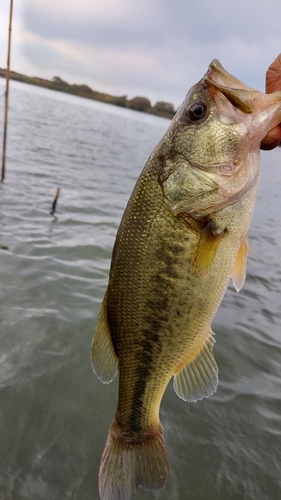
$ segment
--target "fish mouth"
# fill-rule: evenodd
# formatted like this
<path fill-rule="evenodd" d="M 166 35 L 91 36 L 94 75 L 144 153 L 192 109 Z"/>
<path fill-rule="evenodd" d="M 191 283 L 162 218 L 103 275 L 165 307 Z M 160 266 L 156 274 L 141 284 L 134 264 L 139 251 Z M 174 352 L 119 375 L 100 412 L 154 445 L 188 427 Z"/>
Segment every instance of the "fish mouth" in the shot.
<path fill-rule="evenodd" d="M 214 59 L 210 64 L 207 72 L 205 76 L 205 79 L 212 93 L 220 92 L 238 109 L 247 114 L 253 113 L 256 108 L 256 102 L 261 93 L 253 89 L 242 82 L 226 71 L 217 59 Z"/>
<path fill-rule="evenodd" d="M 270 94 L 265 94 L 248 86 L 226 71 L 216 58 L 210 64 L 204 79 L 211 93 L 219 104 L 221 94 L 224 95 L 231 104 L 237 109 L 246 114 L 253 114 L 253 124 L 254 128 L 263 129 L 261 140 L 271 128 L 281 122 L 281 91 L 277 91 Z"/>
<path fill-rule="evenodd" d="M 217 59 L 214 59 L 210 64 L 206 76 L 207 80 L 211 83 L 215 83 L 215 84 L 224 88 L 228 87 L 233 89 L 237 89 L 248 91 L 254 91 L 254 89 L 248 86 L 226 71 Z"/>

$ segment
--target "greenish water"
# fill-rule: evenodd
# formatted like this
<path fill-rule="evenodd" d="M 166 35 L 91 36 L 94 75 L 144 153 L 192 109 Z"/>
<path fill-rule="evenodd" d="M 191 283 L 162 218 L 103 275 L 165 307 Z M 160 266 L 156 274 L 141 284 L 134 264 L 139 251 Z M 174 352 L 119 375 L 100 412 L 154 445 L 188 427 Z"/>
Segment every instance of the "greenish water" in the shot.
<path fill-rule="evenodd" d="M 100 458 L 109 426 L 114 416 L 117 397 L 117 381 L 104 387 L 92 372 L 89 358 L 91 341 L 102 297 L 106 287 L 112 247 L 121 216 L 134 184 L 150 152 L 170 124 L 167 120 L 71 96 L 11 82 L 6 181 L 0 188 L 0 423 L 1 435 L 0 458 L 0 500 L 98 500 L 97 476 Z M 213 325 L 216 335 L 215 356 L 219 366 L 219 388 L 215 395 L 199 403 L 189 404 L 179 400 L 169 385 L 160 410 L 169 452 L 170 474 L 166 488 L 158 492 L 138 491 L 135 500 L 274 500 L 280 497 L 281 419 L 281 224 L 280 218 L 281 153 L 279 149 L 262 155 L 262 180 L 250 236 L 251 251 L 246 282 L 240 294 L 230 286 Z M 58 185 L 61 189 L 55 218 L 50 215 L 53 196 Z M 4 80 L 0 80 L 0 88 L 4 91 Z"/>

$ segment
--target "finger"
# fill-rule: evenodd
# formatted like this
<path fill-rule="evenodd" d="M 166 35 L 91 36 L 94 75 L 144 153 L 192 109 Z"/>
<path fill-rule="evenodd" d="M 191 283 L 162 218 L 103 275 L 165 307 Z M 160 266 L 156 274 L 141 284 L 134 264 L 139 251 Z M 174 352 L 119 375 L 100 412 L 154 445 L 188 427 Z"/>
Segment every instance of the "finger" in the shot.
<path fill-rule="evenodd" d="M 271 93 L 277 90 L 281 90 L 281 54 L 279 54 L 275 60 L 269 67 L 266 73 L 266 93 Z"/>
<path fill-rule="evenodd" d="M 277 90 L 281 90 L 281 54 L 279 54 L 272 64 L 269 67 L 266 73 L 266 93 L 271 93 Z M 263 140 L 260 147 L 264 150 L 269 150 L 273 149 L 280 144 L 281 140 L 281 127 L 280 125 L 269 131 Z"/>

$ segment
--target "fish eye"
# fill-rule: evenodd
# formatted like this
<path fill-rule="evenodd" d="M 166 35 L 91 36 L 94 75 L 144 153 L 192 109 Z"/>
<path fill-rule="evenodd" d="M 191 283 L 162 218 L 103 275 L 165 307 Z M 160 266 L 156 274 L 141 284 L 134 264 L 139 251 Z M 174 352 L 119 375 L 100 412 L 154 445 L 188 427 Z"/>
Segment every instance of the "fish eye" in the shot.
<path fill-rule="evenodd" d="M 193 103 L 190 107 L 188 111 L 189 118 L 193 121 L 196 121 L 201 119 L 205 117 L 207 110 L 206 105 L 203 103 Z"/>

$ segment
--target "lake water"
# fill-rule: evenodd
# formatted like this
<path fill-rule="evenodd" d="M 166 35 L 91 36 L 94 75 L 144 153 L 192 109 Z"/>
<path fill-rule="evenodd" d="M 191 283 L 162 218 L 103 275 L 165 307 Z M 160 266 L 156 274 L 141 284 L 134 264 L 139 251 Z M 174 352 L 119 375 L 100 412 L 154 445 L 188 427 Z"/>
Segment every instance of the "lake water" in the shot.
<path fill-rule="evenodd" d="M 97 478 L 100 458 L 109 427 L 113 419 L 117 400 L 117 381 L 104 387 L 93 374 L 89 361 L 91 341 L 102 297 L 106 288 L 112 248 L 119 221 L 135 182 L 150 152 L 170 124 L 167 120 L 44 89 L 11 82 L 6 181 L 0 187 L 0 436 L 0 500 L 98 500 Z M 250 233 L 251 250 L 246 283 L 239 295 L 230 285 L 213 325 L 216 335 L 215 356 L 219 366 L 219 386 L 215 396 L 194 404 L 183 403 L 169 386 L 162 401 L 161 414 L 169 453 L 170 473 L 166 488 L 158 492 L 138 491 L 135 500 L 273 500 L 281 498 L 281 293 L 281 148 L 262 154 L 262 176 L 258 200 Z M 61 189 L 55 218 L 49 214 L 57 186 Z M 5 81 L 0 78 L 0 91 L 3 96 Z M 1 98 L 1 117 L 4 102 Z"/>

